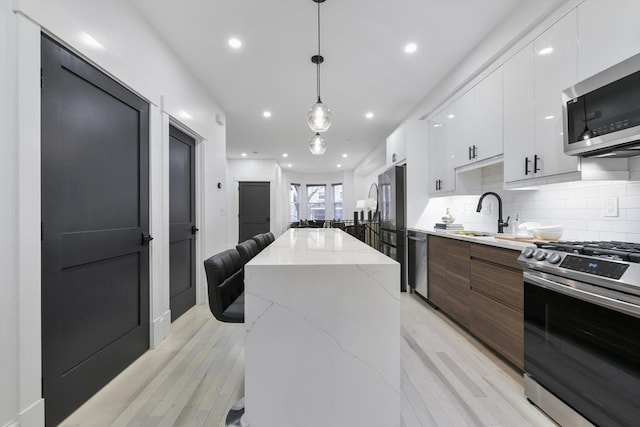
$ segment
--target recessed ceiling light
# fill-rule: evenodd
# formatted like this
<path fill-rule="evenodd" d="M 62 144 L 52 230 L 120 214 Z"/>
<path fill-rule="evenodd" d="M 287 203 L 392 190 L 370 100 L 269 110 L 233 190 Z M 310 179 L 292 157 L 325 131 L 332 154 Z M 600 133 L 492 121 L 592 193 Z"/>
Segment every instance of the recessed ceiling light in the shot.
<path fill-rule="evenodd" d="M 365 115 L 366 118 L 368 119 L 372 119 L 374 116 L 375 115 L 371 112 L 367 112 Z"/>
<path fill-rule="evenodd" d="M 272 116 L 270 115 L 272 115 L 270 111 L 264 111 L 263 113 L 263 117 L 268 118 Z"/>
<path fill-rule="evenodd" d="M 246 157 L 247 155 L 247 153 L 243 153 L 245 152 L 241 153 L 242 158 L 243 157 Z"/>
<path fill-rule="evenodd" d="M 454 118 L 456 116 L 453 114 L 449 114 L 447 117 L 450 119 Z"/>
<path fill-rule="evenodd" d="M 414 43 L 410 43 L 406 45 L 404 49 L 406 53 L 411 54 L 417 51 L 417 45 Z"/>
<path fill-rule="evenodd" d="M 549 120 L 555 118 L 555 116 L 553 115 L 547 115 L 549 116 L 545 116 L 545 120 Z"/>
<path fill-rule="evenodd" d="M 241 47 L 242 46 L 242 42 L 239 39 L 235 38 L 230 38 L 228 42 L 230 47 L 237 49 Z"/>
<path fill-rule="evenodd" d="M 191 120 L 193 117 L 185 111 L 183 110 L 178 113 L 178 114 L 180 118 L 184 119 Z"/>
<path fill-rule="evenodd" d="M 342 154 L 343 159 L 344 158 L 347 158 L 349 156 L 347 155 L 349 154 L 346 153 Z"/>
<path fill-rule="evenodd" d="M 337 167 L 340 168 L 342 167 L 341 164 L 337 164 Z"/>
<path fill-rule="evenodd" d="M 542 49 L 537 53 L 540 55 L 547 55 L 553 52 L 553 47 L 547 47 Z"/>
<path fill-rule="evenodd" d="M 285 158 L 288 157 L 288 153 L 283 153 L 282 156 L 283 157 Z"/>
<path fill-rule="evenodd" d="M 291 166 L 292 168 L 292 164 L 290 162 L 287 166 L 290 168 Z"/>
<path fill-rule="evenodd" d="M 436 128 L 443 126 L 442 124 L 438 123 L 437 123 L 432 126 Z"/>

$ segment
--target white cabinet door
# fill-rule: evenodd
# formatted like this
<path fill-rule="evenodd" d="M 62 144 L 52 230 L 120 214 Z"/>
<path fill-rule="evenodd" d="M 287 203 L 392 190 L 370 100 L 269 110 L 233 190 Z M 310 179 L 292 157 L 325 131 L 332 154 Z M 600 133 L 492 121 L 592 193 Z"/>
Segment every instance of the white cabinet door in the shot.
<path fill-rule="evenodd" d="M 473 88 L 473 107 L 471 120 L 467 122 L 472 124 L 469 132 L 467 132 L 468 143 L 472 148 L 472 161 L 479 161 L 499 155 L 503 153 L 503 97 L 502 84 L 503 74 L 502 67 L 500 67 L 485 78 Z"/>
<path fill-rule="evenodd" d="M 574 9 L 537 38 L 534 43 L 534 97 L 535 105 L 534 132 L 537 159 L 535 163 L 537 176 L 548 176 L 577 170 L 578 160 L 576 156 L 568 156 L 564 154 L 562 108 L 561 91 L 577 83 L 577 13 Z"/>
<path fill-rule="evenodd" d="M 446 127 L 442 121 L 446 116 L 442 113 L 433 120 L 429 121 L 428 158 L 429 182 L 428 186 L 430 195 L 435 196 L 445 192 L 450 192 L 455 189 L 454 180 L 453 167 L 450 160 L 450 153 L 447 142 L 447 134 Z"/>
<path fill-rule="evenodd" d="M 578 38 L 579 42 L 578 59 L 578 65 L 579 81 L 584 79 L 640 52 L 640 0 L 587 0 L 577 8 L 578 18 Z"/>
<path fill-rule="evenodd" d="M 450 164 L 454 168 L 468 163 L 472 161 L 469 155 L 469 147 L 471 147 L 472 141 L 470 135 L 474 111 L 473 93 L 470 91 L 463 95 L 448 108 L 445 111 L 441 117 L 447 136 L 447 140 Z"/>
<path fill-rule="evenodd" d="M 503 72 L 504 144 L 504 182 L 514 182 L 532 177 L 532 165 L 534 150 L 534 47 L 532 42 L 503 64 Z"/>
<path fill-rule="evenodd" d="M 403 124 L 398 128 L 387 138 L 386 145 L 386 163 L 388 167 L 396 163 L 406 159 L 406 139 L 405 124 Z"/>

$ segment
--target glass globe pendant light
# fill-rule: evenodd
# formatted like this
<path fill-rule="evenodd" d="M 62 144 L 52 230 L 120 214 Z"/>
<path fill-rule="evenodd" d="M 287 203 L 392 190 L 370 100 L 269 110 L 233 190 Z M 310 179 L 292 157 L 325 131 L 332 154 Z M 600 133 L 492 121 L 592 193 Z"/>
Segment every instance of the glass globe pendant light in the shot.
<path fill-rule="evenodd" d="M 311 57 L 312 63 L 316 64 L 317 70 L 317 102 L 313 105 L 312 105 L 307 114 L 307 120 L 309 126 L 313 132 L 320 133 L 327 131 L 331 124 L 332 114 L 330 110 L 322 103 L 320 93 L 320 65 L 324 60 L 320 53 L 320 4 L 326 0 L 311 0 L 318 4 L 318 54 Z"/>
<path fill-rule="evenodd" d="M 312 154 L 317 155 L 323 155 L 325 152 L 327 147 L 325 139 L 319 134 L 321 133 L 316 133 L 310 142 L 309 147 Z"/>

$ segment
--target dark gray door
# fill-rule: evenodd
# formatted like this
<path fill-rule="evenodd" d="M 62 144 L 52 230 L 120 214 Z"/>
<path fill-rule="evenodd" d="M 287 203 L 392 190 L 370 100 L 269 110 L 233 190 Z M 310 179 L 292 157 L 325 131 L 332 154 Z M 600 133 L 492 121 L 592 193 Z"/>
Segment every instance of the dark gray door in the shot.
<path fill-rule="evenodd" d="M 46 425 L 56 425 L 149 348 L 149 343 L 149 177 L 149 109 L 147 103 L 90 65 L 44 36 L 42 40 L 41 140 L 42 184 L 42 341 L 43 385 Z"/>
<path fill-rule="evenodd" d="M 270 231 L 270 182 L 239 182 L 239 242 L 245 241 L 257 234 Z"/>
<path fill-rule="evenodd" d="M 196 293 L 195 264 L 195 234 L 197 230 L 195 223 L 195 140 L 171 125 L 169 146 L 170 154 L 170 283 L 170 297 L 171 319 L 175 320 L 195 304 Z"/>

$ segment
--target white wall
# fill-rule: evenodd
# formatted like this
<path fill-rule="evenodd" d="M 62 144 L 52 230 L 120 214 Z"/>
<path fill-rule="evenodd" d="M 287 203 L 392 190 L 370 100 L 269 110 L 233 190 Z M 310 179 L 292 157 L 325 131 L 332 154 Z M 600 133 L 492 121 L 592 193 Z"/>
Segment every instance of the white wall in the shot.
<path fill-rule="evenodd" d="M 45 31 L 151 103 L 151 229 L 154 234 L 151 251 L 151 344 L 155 345 L 168 334 L 168 283 L 165 262 L 168 256 L 168 125 L 171 116 L 198 139 L 197 191 L 200 196 L 198 225 L 201 231 L 198 240 L 198 256 L 225 248 L 226 240 L 218 231 L 226 228 L 225 218 L 218 213 L 227 206 L 224 191 L 217 191 L 216 182 L 225 182 L 226 170 L 225 128 L 214 123 L 216 114 L 225 115 L 205 89 L 161 42 L 129 3 L 108 1 L 74 2 L 59 0 L 32 0 L 28 1 L 0 1 L 0 82 L 2 89 L 0 135 L 2 139 L 0 196 L 3 201 L 0 217 L 1 221 L 0 257 L 3 270 L 0 335 L 2 350 L 0 357 L 0 426 L 15 423 L 26 426 L 43 424 L 43 402 L 41 398 L 40 313 L 40 247 L 39 234 L 40 210 L 40 131 L 40 90 L 39 86 L 40 30 Z M 104 49 L 91 48 L 83 43 L 82 32 L 86 32 L 103 45 Z M 203 274 L 198 275 L 198 300 L 203 301 Z M 181 110 L 187 112 L 193 119 L 180 119 Z"/>

